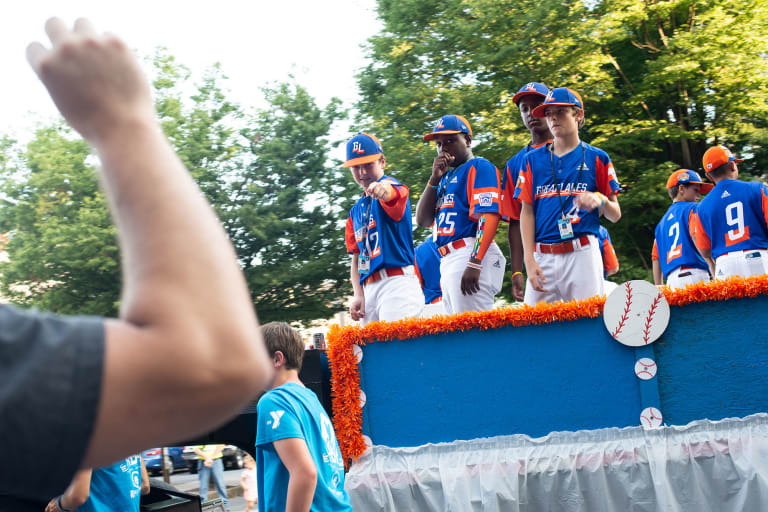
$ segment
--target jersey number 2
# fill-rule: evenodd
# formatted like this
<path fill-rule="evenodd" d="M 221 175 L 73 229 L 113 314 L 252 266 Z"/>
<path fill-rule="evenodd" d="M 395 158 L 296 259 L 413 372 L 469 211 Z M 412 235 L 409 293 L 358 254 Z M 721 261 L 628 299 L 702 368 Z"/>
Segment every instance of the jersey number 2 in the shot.
<path fill-rule="evenodd" d="M 679 222 L 675 222 L 675 223 L 671 225 L 668 234 L 669 237 L 674 237 L 671 247 L 667 254 L 667 263 L 676 258 L 681 256 L 682 252 L 682 246 L 679 242 L 680 230 Z"/>

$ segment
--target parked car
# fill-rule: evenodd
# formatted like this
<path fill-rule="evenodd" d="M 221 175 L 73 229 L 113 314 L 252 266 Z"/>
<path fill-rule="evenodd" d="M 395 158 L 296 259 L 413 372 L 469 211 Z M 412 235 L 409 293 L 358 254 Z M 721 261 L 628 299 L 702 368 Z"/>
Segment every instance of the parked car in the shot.
<path fill-rule="evenodd" d="M 176 470 L 187 469 L 187 464 L 182 455 L 183 447 L 168 447 L 165 461 L 165 465 L 170 475 Z M 154 448 L 142 452 L 142 454 L 147 470 L 150 475 L 158 475 L 162 473 L 162 467 L 161 463 L 162 453 L 162 448 Z"/>
<path fill-rule="evenodd" d="M 225 469 L 243 469 L 244 457 L 245 452 L 236 446 L 232 445 L 225 445 L 222 455 L 222 461 Z M 185 446 L 182 455 L 186 462 L 186 466 L 191 473 L 194 474 L 198 472 L 198 457 L 194 452 L 194 446 Z"/>

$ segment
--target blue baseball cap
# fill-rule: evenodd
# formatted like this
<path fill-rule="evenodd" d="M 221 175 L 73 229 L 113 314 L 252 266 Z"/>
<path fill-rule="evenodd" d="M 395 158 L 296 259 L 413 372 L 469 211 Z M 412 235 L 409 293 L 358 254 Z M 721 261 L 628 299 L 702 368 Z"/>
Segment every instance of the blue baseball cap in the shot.
<path fill-rule="evenodd" d="M 536 117 L 545 117 L 545 109 L 549 106 L 574 106 L 583 110 L 583 103 L 581 97 L 578 92 L 564 87 L 552 89 L 546 96 L 544 103 L 533 109 L 532 114 Z"/>
<path fill-rule="evenodd" d="M 450 134 L 465 133 L 472 136 L 472 131 L 469 122 L 464 117 L 457 115 L 445 115 L 437 121 L 432 132 L 423 136 L 423 140 L 428 141 L 433 140 L 436 135 L 441 134 Z"/>
<path fill-rule="evenodd" d="M 667 182 L 666 188 L 669 189 L 677 185 L 684 184 L 701 184 L 700 193 L 705 194 L 711 191 L 714 185 L 708 183 L 704 183 L 698 173 L 689 169 L 678 169 L 670 176 Z"/>
<path fill-rule="evenodd" d="M 343 169 L 376 161 L 383 155 L 383 149 L 379 140 L 375 136 L 360 132 L 346 143 L 346 151 L 347 159 L 343 165 Z"/>
<path fill-rule="evenodd" d="M 548 87 L 541 83 L 531 82 L 522 87 L 513 97 L 512 100 L 517 105 L 524 96 L 531 95 L 535 95 L 545 97 L 550 93 Z"/>

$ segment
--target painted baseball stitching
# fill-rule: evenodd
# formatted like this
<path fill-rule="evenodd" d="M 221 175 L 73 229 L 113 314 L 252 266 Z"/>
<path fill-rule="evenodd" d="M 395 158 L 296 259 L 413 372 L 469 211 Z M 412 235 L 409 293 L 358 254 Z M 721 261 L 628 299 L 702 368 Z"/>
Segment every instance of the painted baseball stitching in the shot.
<path fill-rule="evenodd" d="M 649 342 L 650 332 L 652 319 L 658 306 L 659 305 L 663 295 L 660 292 L 657 297 L 652 304 L 647 317 L 644 329 L 643 335 L 644 343 L 647 345 Z"/>
<path fill-rule="evenodd" d="M 613 332 L 611 336 L 615 338 L 621 331 L 625 323 L 628 318 L 632 301 L 632 290 L 630 282 L 626 282 L 625 286 L 627 290 L 627 294 L 624 313 L 620 319 L 617 328 Z"/>
<path fill-rule="evenodd" d="M 649 380 L 655 376 L 656 367 L 656 363 L 648 358 L 642 358 L 637 361 L 636 366 L 639 364 L 643 368 L 641 369 L 637 368 L 636 373 L 637 377 L 642 379 L 644 374 L 648 374 L 648 379 L 643 380 Z M 652 361 L 648 364 L 644 363 L 644 361 Z"/>

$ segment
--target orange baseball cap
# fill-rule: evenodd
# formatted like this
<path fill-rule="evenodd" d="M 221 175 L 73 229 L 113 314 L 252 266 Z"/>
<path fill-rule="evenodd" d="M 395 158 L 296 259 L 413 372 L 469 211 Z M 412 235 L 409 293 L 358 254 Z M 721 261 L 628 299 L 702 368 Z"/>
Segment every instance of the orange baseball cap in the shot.
<path fill-rule="evenodd" d="M 669 189 L 677 185 L 684 184 L 701 184 L 700 192 L 703 194 L 710 192 L 714 186 L 709 183 L 704 183 L 698 173 L 689 169 L 679 169 L 674 171 L 667 181 L 666 188 Z"/>
<path fill-rule="evenodd" d="M 706 173 L 719 167 L 724 164 L 732 161 L 738 163 L 743 162 L 743 159 L 737 159 L 729 149 L 722 145 L 714 146 L 708 149 L 703 156 L 703 166 Z"/>

